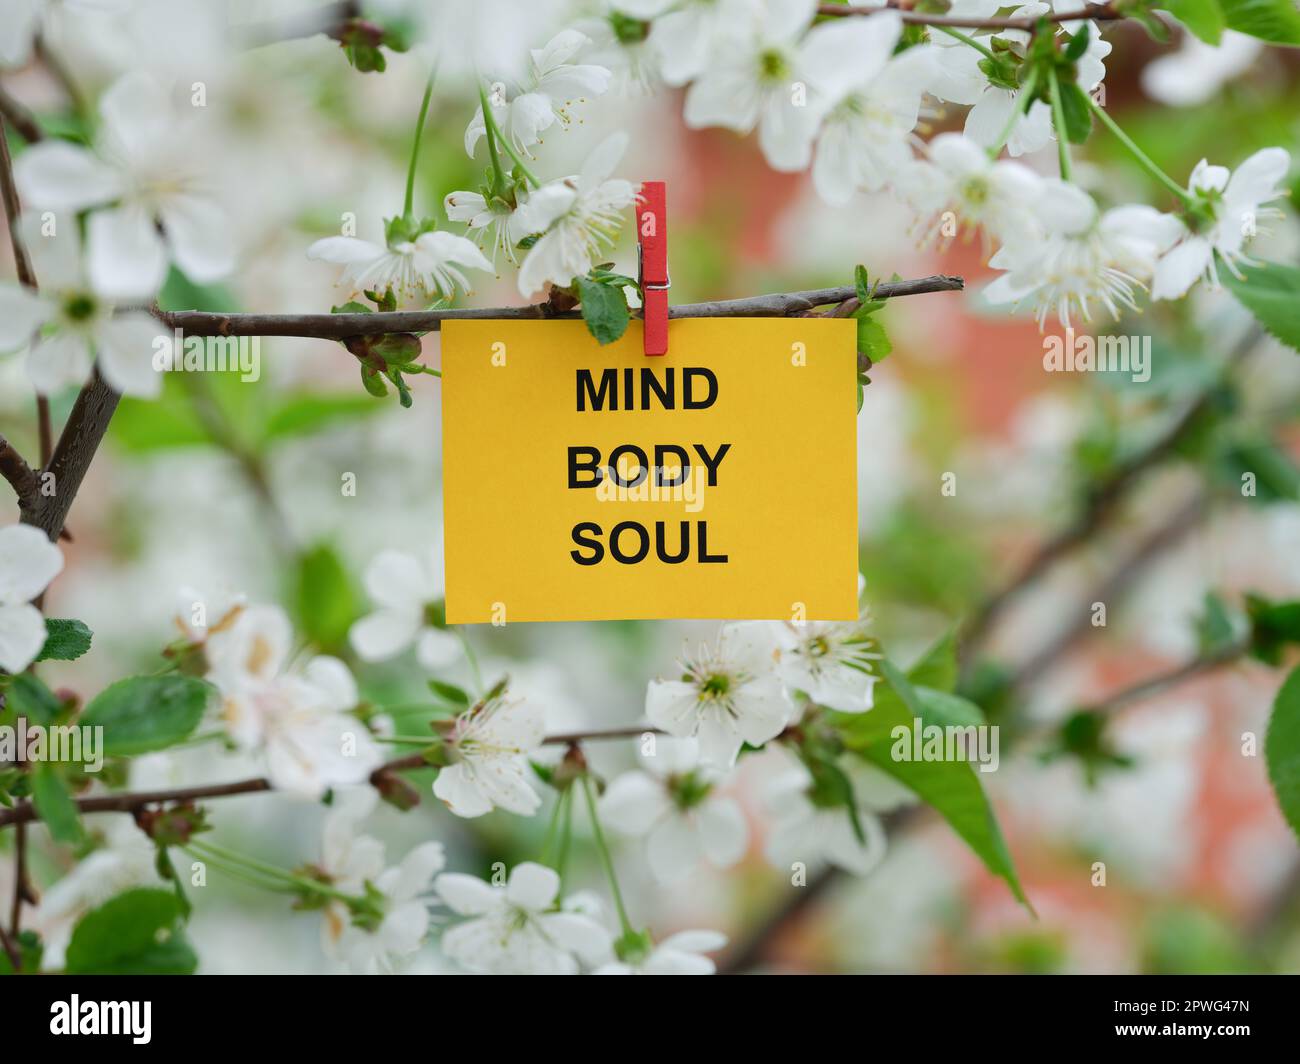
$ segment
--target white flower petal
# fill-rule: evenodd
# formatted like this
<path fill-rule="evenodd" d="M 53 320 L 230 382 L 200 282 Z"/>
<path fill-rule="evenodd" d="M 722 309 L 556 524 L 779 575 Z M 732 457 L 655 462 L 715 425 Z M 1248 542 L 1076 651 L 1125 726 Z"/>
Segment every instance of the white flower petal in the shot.
<path fill-rule="evenodd" d="M 197 196 L 183 195 L 169 198 L 159 209 L 168 246 L 176 263 L 188 278 L 199 284 L 207 284 L 227 276 L 234 269 L 235 259 L 230 220 L 213 201 Z"/>
<path fill-rule="evenodd" d="M 47 300 L 32 292 L 13 284 L 0 284 L 0 352 L 8 352 L 22 349 L 31 343 L 39 327 L 53 315 L 54 309 Z"/>
<path fill-rule="evenodd" d="M 705 856 L 716 868 L 728 868 L 741 859 L 748 845 L 749 831 L 743 812 L 738 802 L 729 797 L 710 797 L 700 806 L 695 814 Z"/>
<path fill-rule="evenodd" d="M 369 662 L 386 660 L 397 655 L 410 646 L 419 630 L 421 619 L 419 612 L 393 609 L 382 609 L 356 620 L 349 631 L 349 641 L 362 660 Z"/>
<path fill-rule="evenodd" d="M 79 386 L 85 381 L 91 369 L 92 359 L 85 337 L 77 333 L 60 332 L 35 343 L 28 353 L 25 364 L 26 372 L 37 392 L 43 395 L 50 395 L 67 386 Z"/>
<path fill-rule="evenodd" d="M 88 238 L 88 272 L 92 286 L 97 294 L 114 301 L 152 298 L 159 290 L 167 272 L 166 248 L 149 215 L 139 206 L 113 208 L 92 213 L 87 224 Z"/>
<path fill-rule="evenodd" d="M 502 893 L 482 880 L 470 875 L 458 873 L 445 873 L 437 876 L 434 882 L 434 889 L 447 905 L 456 913 L 467 916 L 477 916 L 490 912 L 501 905 Z"/>
<path fill-rule="evenodd" d="M 33 207 L 58 211 L 75 212 L 116 199 L 124 191 L 120 174 L 86 149 L 61 140 L 47 140 L 29 147 L 14 162 L 15 180 L 23 200 Z M 70 214 L 57 218 L 60 225 L 76 225 Z"/>
<path fill-rule="evenodd" d="M 154 341 L 160 334 L 159 324 L 149 314 L 130 312 L 114 316 L 102 324 L 97 333 L 99 366 L 107 382 L 119 393 L 147 398 L 157 397 L 162 388 L 162 375 L 154 366 Z"/>
<path fill-rule="evenodd" d="M 0 604 L 0 668 L 11 674 L 19 673 L 26 669 L 40 652 L 45 643 L 47 634 L 42 613 L 36 607 L 26 604 Z"/>
<path fill-rule="evenodd" d="M 532 912 L 543 912 L 552 905 L 560 889 L 560 878 L 554 869 L 534 862 L 524 862 L 515 866 L 509 876 L 506 889 L 506 897 L 511 904 Z"/>

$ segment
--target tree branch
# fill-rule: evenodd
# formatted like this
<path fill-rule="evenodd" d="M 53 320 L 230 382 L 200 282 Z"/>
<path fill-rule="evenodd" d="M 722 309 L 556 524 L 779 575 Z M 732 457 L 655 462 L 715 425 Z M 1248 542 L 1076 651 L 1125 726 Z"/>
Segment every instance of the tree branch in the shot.
<path fill-rule="evenodd" d="M 44 139 L 44 134 L 33 114 L 23 105 L 2 88 L 0 88 L 0 116 L 21 136 L 29 143 L 34 143 Z"/>
<path fill-rule="evenodd" d="M 515 320 L 580 318 L 579 311 L 556 312 L 548 302 L 523 306 L 373 313 L 327 314 L 226 314 L 196 311 L 152 311 L 163 324 L 192 336 L 290 336 L 341 339 L 356 336 L 403 332 L 437 331 L 445 320 Z M 856 288 L 848 286 L 670 306 L 670 318 L 753 317 L 786 317 L 803 315 L 821 306 L 843 303 L 856 297 Z M 962 277 L 938 275 L 878 285 L 877 298 L 894 298 L 911 295 L 963 290 L 964 284 Z"/>
<path fill-rule="evenodd" d="M 76 800 L 80 813 L 126 812 L 133 813 L 147 806 L 210 799 L 276 790 L 265 776 L 224 783 L 165 790 L 98 795 Z M 648 733 L 661 734 L 658 728 L 645 724 L 612 729 L 549 735 L 542 741 L 548 745 L 569 745 L 580 742 L 635 737 Z M 389 760 L 372 772 L 370 782 L 376 785 L 381 777 L 390 773 L 430 767 L 420 752 Z M 0 808 L 0 828 L 40 820 L 39 815 L 30 801 L 23 801 L 8 809 Z M 438 738 L 431 734 L 429 738 L 431 744 Z"/>
<path fill-rule="evenodd" d="M 964 626 L 962 655 L 969 657 L 971 651 L 984 640 L 1011 601 L 1031 586 L 1060 559 L 1085 542 L 1111 517 L 1120 501 L 1143 474 L 1175 454 L 1179 445 L 1200 427 L 1224 380 L 1258 349 L 1264 332 L 1254 324 L 1234 348 L 1213 381 L 1201 390 L 1165 430 L 1146 446 L 1120 464 L 1102 480 L 1089 488 L 1082 510 L 1073 522 L 1043 542 L 1002 589 L 989 597 Z"/>
<path fill-rule="evenodd" d="M 830 17 L 870 16 L 885 10 L 896 10 L 904 23 L 940 27 L 1001 30 L 1019 30 L 1032 33 L 1040 23 L 1055 24 L 1080 20 L 1111 21 L 1122 20 L 1127 16 L 1108 3 L 1089 3 L 1081 10 L 1034 17 L 970 18 L 922 13 L 904 9 L 894 1 L 884 6 L 857 6 L 825 3 L 818 6 L 818 15 Z"/>
<path fill-rule="evenodd" d="M 18 499 L 20 509 L 30 506 L 37 497 L 39 478 L 23 457 L 7 440 L 4 436 L 0 434 L 0 474 L 13 488 Z"/>

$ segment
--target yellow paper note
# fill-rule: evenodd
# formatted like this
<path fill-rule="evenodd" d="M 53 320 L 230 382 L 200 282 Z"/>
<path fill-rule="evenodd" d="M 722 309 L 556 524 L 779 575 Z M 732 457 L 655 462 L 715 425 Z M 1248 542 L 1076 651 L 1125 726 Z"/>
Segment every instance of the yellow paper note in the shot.
<path fill-rule="evenodd" d="M 442 328 L 443 472 L 447 619 L 448 623 L 675 618 L 848 620 L 857 617 L 856 370 L 855 323 L 846 319 L 750 319 L 674 319 L 666 357 L 644 356 L 640 322 L 633 321 L 620 341 L 600 347 L 581 321 L 446 321 Z"/>

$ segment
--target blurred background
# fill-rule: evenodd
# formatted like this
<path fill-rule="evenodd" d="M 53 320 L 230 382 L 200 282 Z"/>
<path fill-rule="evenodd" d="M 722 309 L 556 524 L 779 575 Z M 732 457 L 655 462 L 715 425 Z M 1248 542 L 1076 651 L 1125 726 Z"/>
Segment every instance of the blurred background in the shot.
<path fill-rule="evenodd" d="M 745 758 L 728 785 L 751 821 L 750 853 L 727 872 L 702 865 L 682 888 L 657 885 L 637 841 L 616 850 L 629 906 L 660 935 L 685 927 L 719 928 L 733 943 L 722 967 L 800 972 L 1117 972 L 1300 971 L 1300 852 L 1271 795 L 1262 758 L 1262 731 L 1282 673 L 1242 659 L 1116 707 L 1097 736 L 1060 728 L 1075 710 L 1196 658 L 1250 591 L 1276 599 L 1300 595 L 1300 358 L 1264 336 L 1225 291 L 1157 305 L 1106 330 L 1153 337 L 1152 376 L 1044 373 L 1038 325 L 982 306 L 986 251 L 979 237 L 918 249 L 906 208 L 885 193 L 833 210 L 817 200 L 807 177 L 770 171 L 752 137 L 684 128 L 678 91 L 592 100 L 538 151 L 547 174 L 571 172 L 610 129 L 633 132 L 618 176 L 668 181 L 673 302 L 850 284 L 858 262 L 874 277 L 962 274 L 967 290 L 892 300 L 882 313 L 894 352 L 872 369 L 858 423 L 861 562 L 878 635 L 896 660 L 909 661 L 956 623 L 967 623 L 965 688 L 1003 728 L 1000 769 L 983 776 L 1037 917 L 1028 914 L 935 815 L 919 813 L 891 826 L 889 856 L 868 878 L 823 874 L 799 890 L 763 859 L 767 787 L 790 766 L 780 751 Z M 427 679 L 409 655 L 383 667 L 359 664 L 345 642 L 348 625 L 370 608 L 359 580 L 369 557 L 387 545 L 420 552 L 441 541 L 439 381 L 416 378 L 411 410 L 363 393 L 353 357 L 332 341 L 262 339 L 262 380 L 242 384 L 234 374 L 175 374 L 156 403 L 125 399 L 70 516 L 66 569 L 47 595 L 50 615 L 83 618 L 96 634 L 86 658 L 45 671 L 50 682 L 89 695 L 120 675 L 152 669 L 174 630 L 179 587 L 236 591 L 289 608 L 304 638 L 348 659 L 375 705 L 419 702 Z M 0 77 L 2 88 L 53 132 L 75 132 L 114 75 L 137 63 L 207 87 L 205 162 L 239 244 L 239 270 L 223 286 L 197 289 L 175 274 L 160 299 L 165 308 L 320 313 L 341 300 L 332 266 L 307 260 L 304 250 L 354 212 L 360 237 L 382 239 L 382 218 L 399 212 L 410 133 L 429 64 L 418 52 L 392 56 L 383 76 L 353 71 L 334 42 L 319 36 L 239 52 L 221 46 L 196 5 L 189 29 L 128 47 L 72 17 L 52 28 L 47 55 Z M 1246 56 L 1216 84 L 1217 67 L 1126 24 L 1111 28 L 1105 106 L 1160 165 L 1181 180 L 1204 154 L 1229 167 L 1267 144 L 1295 148 L 1300 130 L 1300 65 L 1281 48 Z M 485 669 L 546 706 L 552 732 L 640 720 L 647 680 L 672 674 L 682 648 L 712 636 L 715 625 L 630 622 L 473 627 L 468 633 Z M 329 971 L 315 916 L 215 875 L 199 896 L 190 930 L 204 972 Z M 416 776 L 425 801 L 408 814 L 382 806 L 374 828 L 395 855 L 431 836 L 447 843 L 450 868 L 479 872 L 534 855 L 545 823 L 497 812 L 474 822 L 451 817 Z M 211 804 L 219 840 L 286 866 L 316 859 L 321 808 L 259 794 Z M 441 220 L 445 193 L 477 186 L 483 165 L 466 156 L 461 138 L 476 105 L 472 84 L 451 72 L 437 83 L 415 203 Z M 1076 177 L 1104 206 L 1141 201 L 1168 209 L 1167 196 L 1100 131 L 1077 156 Z M 130 782 L 143 788 L 239 778 L 256 771 L 217 743 L 142 758 Z M 2 430 L 25 454 L 36 452 L 33 396 L 19 356 L 0 360 Z M 1296 263 L 1300 231 L 1292 207 L 1255 246 L 1260 258 Z M 299 0 L 229 4 L 231 25 L 273 24 L 310 6 Z M 37 829 L 32 868 L 39 885 L 52 885 L 83 855 L 47 844 Z M 987 604 L 1064 532 L 1059 558 L 992 612 Z M 590 744 L 594 766 L 608 776 L 635 764 L 630 743 Z M 478 286 L 469 303 L 495 307 L 519 302 L 512 275 Z M 935 102 L 926 132 L 960 128 L 960 112 Z M 575 875 L 602 890 L 593 851 L 580 847 Z M 0 898 L 11 893 L 10 841 L 0 832 Z M 635 250 L 626 231 L 614 258 L 635 275 Z M 432 943 L 412 968 L 445 970 Z M 1241 496 L 1241 471 L 1260 473 L 1255 497 Z M 67 416 L 73 392 L 53 398 L 55 426 Z M 1053 146 L 1027 164 L 1054 174 Z M 438 333 L 425 337 L 425 362 L 438 365 Z M 112 816 L 91 822 L 112 847 Z M 338 490 L 347 472 L 357 475 L 355 498 Z M 1243 753 L 1246 732 L 1260 737 L 1260 754 Z M 124 857 L 113 874 L 147 874 Z M 944 473 L 956 473 L 956 495 L 941 493 Z M 538 46 L 550 35 L 537 3 Z"/>

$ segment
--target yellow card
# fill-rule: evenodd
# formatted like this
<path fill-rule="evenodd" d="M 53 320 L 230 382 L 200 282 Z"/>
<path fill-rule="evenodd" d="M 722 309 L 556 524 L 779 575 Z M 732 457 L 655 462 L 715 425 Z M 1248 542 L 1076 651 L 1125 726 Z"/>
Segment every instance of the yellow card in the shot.
<path fill-rule="evenodd" d="M 633 321 L 620 341 L 601 347 L 580 321 L 447 321 L 442 326 L 443 472 L 447 622 L 452 623 L 677 618 L 845 620 L 857 617 L 856 330 L 850 319 L 674 319 L 666 357 L 644 356 L 640 321 Z"/>

